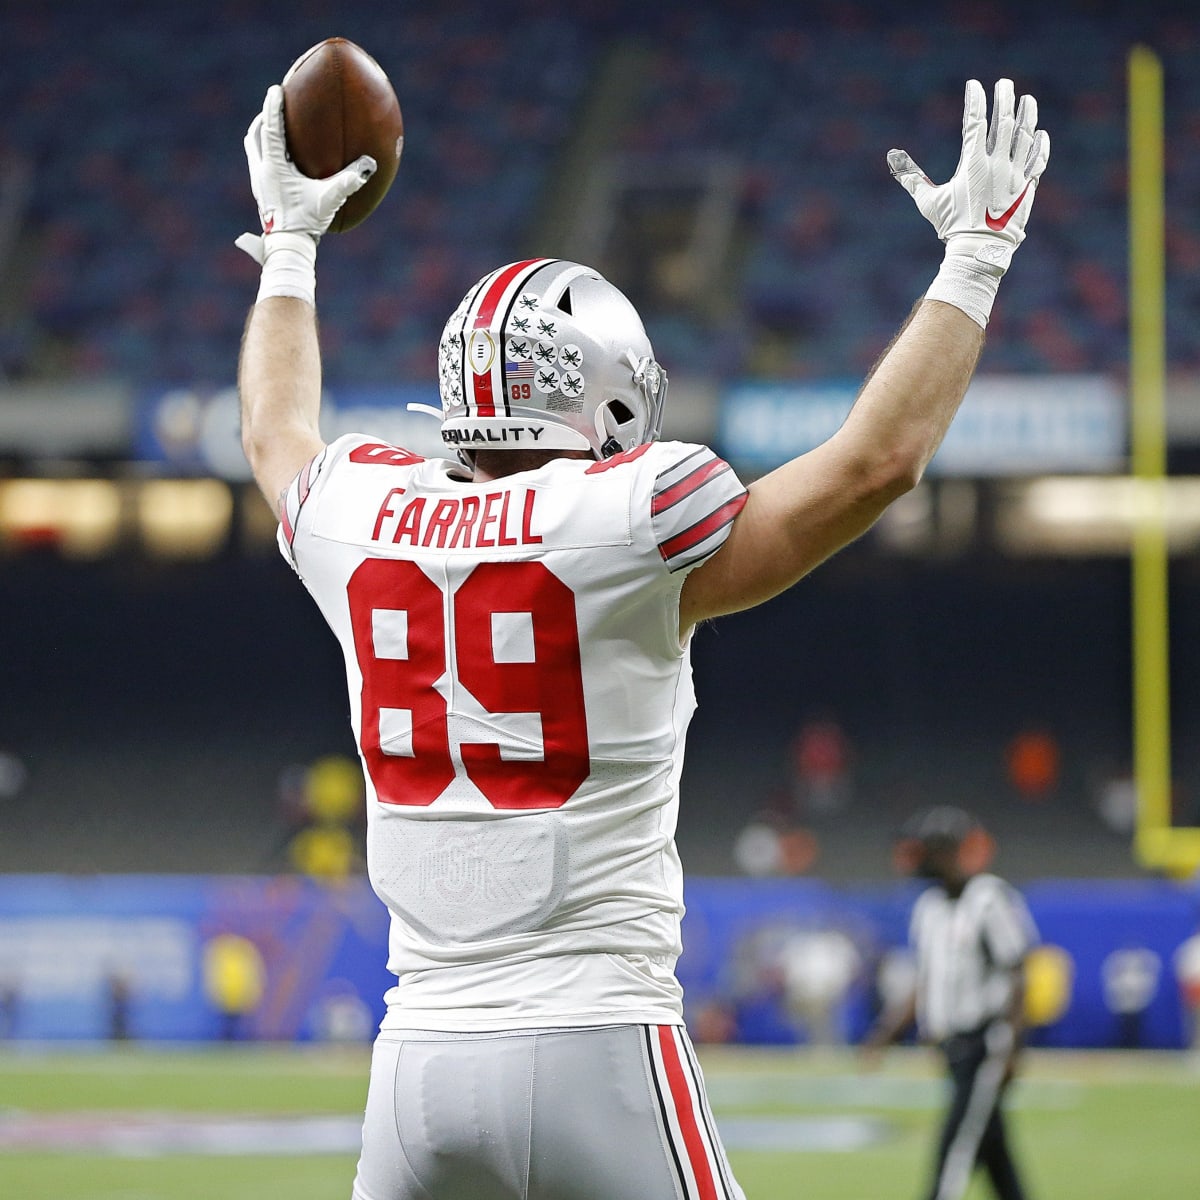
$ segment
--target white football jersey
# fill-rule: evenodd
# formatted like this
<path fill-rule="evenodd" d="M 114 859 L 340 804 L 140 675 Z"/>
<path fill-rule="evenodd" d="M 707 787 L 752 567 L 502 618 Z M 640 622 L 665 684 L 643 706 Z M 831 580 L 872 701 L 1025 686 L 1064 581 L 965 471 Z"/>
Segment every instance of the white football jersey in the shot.
<path fill-rule="evenodd" d="M 685 732 L 695 707 L 688 642 L 679 642 L 678 601 L 686 573 L 721 547 L 747 493 L 730 468 L 707 447 L 654 442 L 601 462 L 564 459 L 493 482 L 470 483 L 456 462 L 424 459 L 359 435 L 337 440 L 303 470 L 285 495 L 279 542 L 342 644 L 353 723 L 367 782 L 369 879 L 391 914 L 389 969 L 397 975 L 384 1026 L 460 1030 L 682 1020 L 681 995 L 673 970 L 681 948 L 682 876 L 674 841 Z"/>

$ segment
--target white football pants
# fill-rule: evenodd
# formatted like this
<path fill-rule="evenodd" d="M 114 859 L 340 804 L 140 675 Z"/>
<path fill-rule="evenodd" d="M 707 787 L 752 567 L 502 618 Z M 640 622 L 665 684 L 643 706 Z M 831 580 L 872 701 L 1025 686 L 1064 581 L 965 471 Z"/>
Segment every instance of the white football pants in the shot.
<path fill-rule="evenodd" d="M 680 1026 L 629 1026 L 460 1034 L 423 1031 L 386 1031 L 376 1040 L 363 1131 L 363 1148 L 353 1189 L 353 1200 L 746 1200 L 734 1180 L 705 1097 L 702 1076 L 686 1031 Z"/>

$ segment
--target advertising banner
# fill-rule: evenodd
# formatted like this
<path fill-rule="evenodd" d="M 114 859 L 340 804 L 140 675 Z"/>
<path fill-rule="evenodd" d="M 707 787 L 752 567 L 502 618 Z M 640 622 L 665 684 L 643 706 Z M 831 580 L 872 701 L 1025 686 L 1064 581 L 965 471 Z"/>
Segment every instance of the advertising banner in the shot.
<path fill-rule="evenodd" d="M 928 471 L 935 476 L 1020 477 L 1054 473 L 1107 473 L 1123 470 L 1127 442 L 1125 399 L 1115 382 L 1103 375 L 1069 375 L 1055 376 L 976 376 L 958 413 Z M 726 458 L 739 468 L 762 473 L 815 447 L 836 432 L 851 409 L 859 387 L 859 382 L 741 383 L 729 388 L 721 399 L 717 445 Z"/>
<path fill-rule="evenodd" d="M 387 913 L 361 877 L 331 887 L 299 876 L 0 876 L 0 1038 L 43 1039 L 369 1041 L 383 1012 L 383 994 L 393 981 L 387 970 Z M 752 1043 L 855 1042 L 862 1035 L 889 987 L 903 985 L 908 914 L 916 892 L 909 886 L 843 889 L 812 879 L 700 878 L 688 882 L 679 974 L 688 999 L 687 1017 L 699 1039 Z M 1024 890 L 1043 942 L 1038 977 L 1030 980 L 1040 1013 L 1031 1038 L 1035 1046 L 1184 1048 L 1191 1037 L 1186 984 L 1176 974 L 1181 948 L 1200 930 L 1200 893 L 1158 881 L 1045 882 Z"/>
<path fill-rule="evenodd" d="M 134 453 L 138 460 L 159 465 L 168 473 L 209 475 L 233 482 L 250 480 L 250 471 L 241 446 L 239 398 L 235 386 L 217 389 L 183 388 L 150 388 L 138 398 Z M 408 404 L 431 406 L 440 413 L 440 399 L 435 385 L 423 385 L 326 389 L 322 396 L 320 429 L 328 443 L 347 433 L 365 433 L 423 455 L 445 456 L 438 420 L 421 411 L 410 411 Z"/>

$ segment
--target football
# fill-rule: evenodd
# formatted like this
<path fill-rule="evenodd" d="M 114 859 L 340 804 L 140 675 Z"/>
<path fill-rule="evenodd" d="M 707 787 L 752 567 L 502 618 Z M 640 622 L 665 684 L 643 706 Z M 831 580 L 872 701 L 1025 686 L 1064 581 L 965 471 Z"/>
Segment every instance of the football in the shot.
<path fill-rule="evenodd" d="M 361 156 L 369 155 L 376 160 L 377 170 L 370 180 L 344 203 L 330 226 L 330 232 L 343 232 L 361 223 L 379 204 L 395 179 L 403 143 L 403 120 L 397 97 L 388 76 L 370 54 L 348 39 L 333 37 L 318 43 L 297 59 L 283 78 L 284 118 L 288 152 L 298 169 L 311 178 L 328 178 Z"/>

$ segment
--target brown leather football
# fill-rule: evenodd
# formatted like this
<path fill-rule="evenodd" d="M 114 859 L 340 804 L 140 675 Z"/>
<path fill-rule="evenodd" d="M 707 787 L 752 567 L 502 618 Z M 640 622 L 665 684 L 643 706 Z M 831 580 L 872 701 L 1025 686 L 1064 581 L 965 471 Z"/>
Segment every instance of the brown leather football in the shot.
<path fill-rule="evenodd" d="M 322 41 L 297 59 L 283 79 L 285 129 L 288 152 L 300 171 L 312 178 L 328 178 L 364 154 L 376 159 L 377 169 L 371 179 L 342 206 L 328 229 L 339 233 L 360 224 L 378 206 L 395 178 L 403 142 L 403 120 L 396 94 L 385 72 L 365 50 L 347 39 L 335 37 Z"/>

